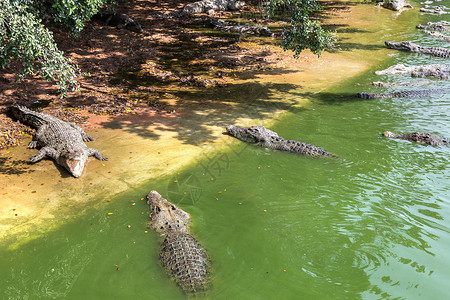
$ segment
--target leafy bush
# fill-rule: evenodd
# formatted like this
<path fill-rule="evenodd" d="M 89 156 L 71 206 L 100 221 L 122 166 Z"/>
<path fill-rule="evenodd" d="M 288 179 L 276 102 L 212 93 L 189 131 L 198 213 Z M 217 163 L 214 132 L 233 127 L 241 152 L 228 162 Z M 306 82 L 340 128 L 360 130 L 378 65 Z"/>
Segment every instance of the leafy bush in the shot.
<path fill-rule="evenodd" d="M 74 35 L 83 30 L 84 22 L 98 12 L 101 5 L 113 2 L 112 0 L 49 0 L 45 1 L 23 0 L 0 0 L 0 65 L 3 69 L 9 66 L 11 59 L 15 59 L 21 62 L 21 70 L 18 70 L 18 78 L 22 79 L 27 75 L 35 74 L 42 77 L 49 81 L 54 81 L 58 84 L 60 92 L 64 95 L 69 91 L 77 89 L 77 78 L 80 73 L 78 67 L 65 57 L 63 52 L 58 49 L 54 41 L 52 33 L 43 25 L 44 19 L 47 24 L 61 24 Z"/>
<path fill-rule="evenodd" d="M 314 21 L 310 20 L 310 14 L 321 10 L 322 8 L 318 2 L 314 0 L 270 0 L 267 4 L 268 15 L 281 17 L 282 19 L 287 20 L 289 24 L 283 28 L 282 41 L 281 45 L 284 50 L 294 50 L 294 57 L 298 57 L 303 50 L 308 49 L 319 56 L 324 49 L 333 47 L 335 37 L 332 33 L 327 31 L 322 28 L 318 21 Z"/>

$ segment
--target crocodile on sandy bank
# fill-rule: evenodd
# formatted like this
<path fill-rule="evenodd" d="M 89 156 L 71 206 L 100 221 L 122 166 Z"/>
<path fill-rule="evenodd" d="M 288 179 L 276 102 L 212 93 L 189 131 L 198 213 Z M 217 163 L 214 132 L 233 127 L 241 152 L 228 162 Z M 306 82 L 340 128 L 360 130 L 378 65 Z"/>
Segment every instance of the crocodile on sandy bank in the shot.
<path fill-rule="evenodd" d="M 228 134 L 245 142 L 252 143 L 262 147 L 289 152 L 301 155 L 318 156 L 325 156 L 336 157 L 336 156 L 317 146 L 293 140 L 288 140 L 281 137 L 276 133 L 267 129 L 263 126 L 241 127 L 230 125 L 225 128 Z"/>
<path fill-rule="evenodd" d="M 405 7 L 410 8 L 414 8 L 413 6 L 404 0 L 387 0 L 379 2 L 376 5 L 376 7 L 380 7 L 380 6 L 391 10 L 398 11 L 402 10 Z"/>
<path fill-rule="evenodd" d="M 189 293 L 194 293 L 204 291 L 209 287 L 209 259 L 206 252 L 202 247 L 189 232 L 189 227 L 190 215 L 165 199 L 157 192 L 153 190 L 147 194 L 147 201 L 151 211 L 150 215 L 151 221 L 149 225 L 158 232 L 162 234 L 164 238 L 160 250 L 160 256 L 162 264 L 167 273 L 173 277 L 183 290 Z"/>
<path fill-rule="evenodd" d="M 228 23 L 221 20 L 217 20 L 219 21 L 213 22 L 211 24 L 214 29 L 225 32 L 229 32 L 254 35 L 265 36 L 266 36 L 270 37 L 274 35 L 268 27 L 262 27 L 243 25 L 231 25 Z"/>
<path fill-rule="evenodd" d="M 398 64 L 388 68 L 384 70 L 376 71 L 375 74 L 380 75 L 384 75 L 389 74 L 393 75 L 406 74 L 410 74 L 414 77 L 432 77 L 440 79 L 450 79 L 450 65 L 444 64 L 435 64 L 412 66 L 408 67 L 402 64 Z"/>
<path fill-rule="evenodd" d="M 81 176 L 86 162 L 89 156 L 94 156 L 100 160 L 107 160 L 97 149 L 89 148 L 84 143 L 95 140 L 83 131 L 84 130 L 72 123 L 62 121 L 54 117 L 47 114 L 37 112 L 29 109 L 23 106 L 11 106 L 12 115 L 21 122 L 30 126 L 36 130 L 36 133 L 27 147 L 31 149 L 40 147 L 38 154 L 30 158 L 30 162 L 34 163 L 39 161 L 46 156 L 53 158 L 57 163 L 65 168 L 75 177 Z"/>
<path fill-rule="evenodd" d="M 421 144 L 437 146 L 441 146 L 443 145 L 450 146 L 450 139 L 441 137 L 433 134 L 427 133 L 416 132 L 405 134 L 395 134 L 389 131 L 387 131 L 382 134 L 386 137 L 401 139 L 416 142 Z"/>
<path fill-rule="evenodd" d="M 436 94 L 442 94 L 450 91 L 450 88 L 443 88 L 441 89 L 420 90 L 412 91 L 403 91 L 388 93 L 370 93 L 366 92 L 358 93 L 354 96 L 358 98 L 366 99 L 387 98 L 420 98 Z"/>
<path fill-rule="evenodd" d="M 180 11 L 164 14 L 155 15 L 151 15 L 148 17 L 170 18 L 177 17 L 177 18 L 195 14 L 202 13 L 206 13 L 210 15 L 214 14 L 217 11 L 226 11 L 230 10 L 231 11 L 239 9 L 240 6 L 242 6 L 242 3 L 231 0 L 204 0 L 188 4 Z"/>
<path fill-rule="evenodd" d="M 420 46 L 416 44 L 409 41 L 394 42 L 390 41 L 385 41 L 385 44 L 388 48 L 398 50 L 411 52 L 418 53 L 428 54 L 434 56 L 446 58 L 450 58 L 450 50 L 445 48 Z"/>
<path fill-rule="evenodd" d="M 124 28 L 137 33 L 141 33 L 144 31 L 143 30 L 140 24 L 136 21 L 132 19 L 127 15 L 118 13 L 113 14 L 111 13 L 99 13 L 95 15 L 91 18 L 101 20 L 105 22 L 104 25 L 109 26 L 113 26 L 117 28 L 117 29 L 121 29 Z"/>

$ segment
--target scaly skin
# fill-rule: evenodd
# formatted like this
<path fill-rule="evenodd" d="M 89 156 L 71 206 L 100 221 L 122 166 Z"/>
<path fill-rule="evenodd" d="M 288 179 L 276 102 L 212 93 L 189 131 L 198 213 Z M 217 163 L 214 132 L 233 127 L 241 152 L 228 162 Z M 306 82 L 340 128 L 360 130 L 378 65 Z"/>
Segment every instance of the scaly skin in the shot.
<path fill-rule="evenodd" d="M 117 28 L 117 29 L 121 29 L 124 28 L 137 33 L 141 33 L 144 31 L 143 30 L 140 24 L 129 17 L 128 15 L 116 13 L 117 14 L 110 14 L 99 13 L 95 15 L 94 14 L 93 18 L 105 21 L 105 25 L 109 26 L 113 26 Z"/>
<path fill-rule="evenodd" d="M 413 91 L 404 91 L 388 93 L 370 93 L 364 92 L 356 94 L 355 97 L 365 99 L 388 98 L 420 98 L 435 94 L 441 94 L 450 91 L 450 88 L 446 88 L 442 89 L 421 90 Z"/>
<path fill-rule="evenodd" d="M 211 14 L 217 11 L 228 11 L 237 10 L 241 5 L 233 0 L 203 0 L 187 4 L 181 11 L 166 14 L 158 15 L 154 15 L 155 17 L 164 18 L 171 18 L 175 17 L 177 18 L 200 13 L 206 13 Z"/>
<path fill-rule="evenodd" d="M 241 140 L 246 142 L 255 144 L 262 147 L 289 152 L 301 155 L 318 156 L 325 156 L 336 157 L 336 156 L 319 147 L 306 143 L 293 140 L 288 140 L 278 136 L 278 134 L 261 126 L 243 127 L 239 127 L 232 125 L 226 126 L 226 129 L 228 134 Z"/>
<path fill-rule="evenodd" d="M 185 212 L 165 199 L 157 191 L 150 191 L 147 196 L 147 202 L 150 206 L 151 213 L 150 216 L 151 220 L 150 227 L 161 233 L 165 238 L 161 246 L 160 252 L 160 256 L 162 264 L 167 273 L 173 277 L 183 290 L 189 293 L 195 293 L 205 291 L 209 286 L 209 260 L 206 252 L 200 244 L 189 234 L 189 224 L 190 218 L 189 214 Z"/>
<path fill-rule="evenodd" d="M 446 146 L 450 146 L 450 139 L 441 137 L 433 134 L 427 133 L 416 132 L 405 134 L 395 134 L 389 131 L 387 131 L 382 134 L 386 137 L 401 139 L 407 140 L 415 142 L 426 145 L 439 146 L 445 145 Z"/>
<path fill-rule="evenodd" d="M 412 5 L 407 2 L 403 0 L 390 0 L 388 1 L 384 1 L 377 3 L 377 5 L 375 6 L 379 7 L 381 6 L 388 9 L 396 11 L 400 11 L 401 10 L 405 7 L 410 8 L 414 8 Z"/>
<path fill-rule="evenodd" d="M 418 45 L 409 41 L 395 42 L 389 41 L 385 41 L 385 44 L 388 48 L 398 50 L 412 52 L 417 53 L 421 53 L 439 57 L 448 58 L 450 57 L 450 50 L 445 48 L 433 47 L 427 47 Z"/>
<path fill-rule="evenodd" d="M 402 64 L 398 64 L 381 71 L 376 71 L 375 74 L 380 75 L 390 74 L 394 75 L 405 74 L 410 74 L 414 77 L 431 77 L 441 79 L 450 79 L 450 65 L 444 64 L 434 64 L 424 65 L 410 66 L 408 67 Z"/>
<path fill-rule="evenodd" d="M 40 148 L 38 154 L 30 158 L 30 161 L 34 163 L 37 162 L 46 156 L 53 158 L 57 163 L 65 168 L 75 177 L 81 176 L 86 162 L 89 156 L 94 156 L 100 160 L 108 160 L 96 149 L 88 148 L 84 142 L 95 140 L 84 132 L 81 128 L 74 124 L 60 120 L 47 114 L 36 112 L 22 106 L 12 106 L 11 110 L 15 118 L 37 130 L 28 146 L 29 149 Z"/>

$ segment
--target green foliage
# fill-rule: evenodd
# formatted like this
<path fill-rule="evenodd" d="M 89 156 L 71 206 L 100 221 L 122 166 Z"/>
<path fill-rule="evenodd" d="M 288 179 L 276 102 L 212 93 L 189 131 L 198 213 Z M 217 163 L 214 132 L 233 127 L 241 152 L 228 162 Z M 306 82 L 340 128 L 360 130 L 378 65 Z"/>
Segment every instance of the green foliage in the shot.
<path fill-rule="evenodd" d="M 97 13 L 102 5 L 106 5 L 111 8 L 115 7 L 116 1 L 114 0 L 45 0 L 41 1 L 29 0 L 29 5 L 27 6 L 27 10 L 37 15 L 42 19 L 46 20 L 46 19 L 50 20 L 54 23 L 60 23 L 71 33 L 76 36 L 84 27 L 84 23 Z"/>
<path fill-rule="evenodd" d="M 270 0 L 267 7 L 268 11 L 271 16 L 277 16 L 288 21 L 288 25 L 284 27 L 282 35 L 282 43 L 281 45 L 284 50 L 294 50 L 294 57 L 298 57 L 303 50 L 309 49 L 315 54 L 319 56 L 324 49 L 332 48 L 336 37 L 330 32 L 323 29 L 318 21 L 314 21 L 310 20 L 311 13 L 317 12 L 322 8 L 318 2 L 314 0 Z"/>
<path fill-rule="evenodd" d="M 0 67 L 4 69 L 10 65 L 10 60 L 15 59 L 21 63 L 21 68 L 18 72 L 18 79 L 22 79 L 27 75 L 35 74 L 42 77 L 49 81 L 54 81 L 58 84 L 60 92 L 64 95 L 69 91 L 77 89 L 77 78 L 80 74 L 78 67 L 65 57 L 63 52 L 58 49 L 54 41 L 52 32 L 43 25 L 43 19 L 48 24 L 61 24 L 74 35 L 83 29 L 84 22 L 93 16 L 103 4 L 112 2 L 112 0 L 55 0 L 51 1 L 17 0 L 0 0 Z"/>

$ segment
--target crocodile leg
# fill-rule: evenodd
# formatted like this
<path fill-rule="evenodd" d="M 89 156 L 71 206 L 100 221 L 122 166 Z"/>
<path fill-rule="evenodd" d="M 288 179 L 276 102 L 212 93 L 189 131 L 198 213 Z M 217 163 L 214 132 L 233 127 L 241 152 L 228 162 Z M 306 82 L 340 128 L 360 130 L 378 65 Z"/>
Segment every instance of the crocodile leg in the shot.
<path fill-rule="evenodd" d="M 104 161 L 108 160 L 107 158 L 102 156 L 100 152 L 96 149 L 92 148 L 90 148 L 86 151 L 88 151 L 88 156 L 94 156 L 98 159 Z"/>
<path fill-rule="evenodd" d="M 38 142 L 35 137 L 34 135 L 31 142 L 30 140 L 30 142 L 27 147 L 29 149 L 34 149 L 38 147 Z"/>
<path fill-rule="evenodd" d="M 84 142 L 94 141 L 95 139 L 84 132 L 84 130 L 75 124 L 73 123 L 69 123 L 71 127 L 72 127 L 78 131 L 81 135 Z"/>
<path fill-rule="evenodd" d="M 39 137 L 41 137 L 44 133 L 47 128 L 47 125 L 45 124 L 41 126 L 40 126 L 36 133 L 32 138 L 32 140 L 27 147 L 29 149 L 33 149 L 37 148 L 39 144 L 38 143 Z"/>
<path fill-rule="evenodd" d="M 54 159 L 56 159 L 56 155 L 57 155 L 56 151 L 52 148 L 48 147 L 42 147 L 36 156 L 30 157 L 30 161 L 33 163 L 39 161 L 46 156 L 48 156 Z"/>

